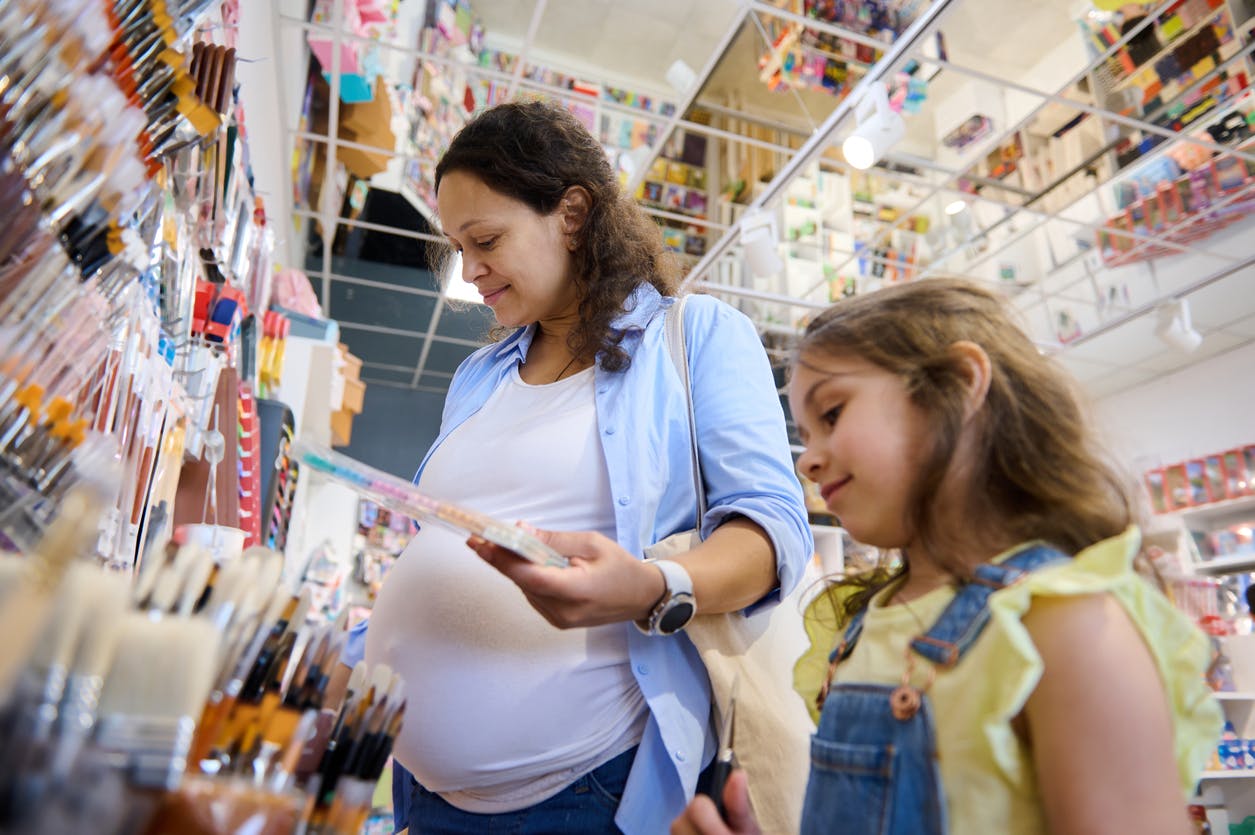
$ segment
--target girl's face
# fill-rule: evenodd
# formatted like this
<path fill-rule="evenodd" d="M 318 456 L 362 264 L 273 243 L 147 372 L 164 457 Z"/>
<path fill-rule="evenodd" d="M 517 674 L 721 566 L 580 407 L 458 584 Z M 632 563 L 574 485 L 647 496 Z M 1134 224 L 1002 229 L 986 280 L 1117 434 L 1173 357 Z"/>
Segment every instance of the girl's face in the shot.
<path fill-rule="evenodd" d="M 923 412 L 910 401 L 904 384 L 892 373 L 853 356 L 804 355 L 793 371 L 788 401 L 806 451 L 798 459 L 799 472 L 819 484 L 825 503 L 856 540 L 880 548 L 899 548 L 909 546 L 908 505 L 927 428 Z"/>
<path fill-rule="evenodd" d="M 560 214 L 540 215 L 523 202 L 496 192 L 475 175 L 462 171 L 452 171 L 443 178 L 437 196 L 439 215 L 447 239 L 462 255 L 462 278 L 475 286 L 502 326 L 516 327 L 577 313 L 579 298 L 573 276 L 572 257 L 567 245 L 569 239 Z"/>

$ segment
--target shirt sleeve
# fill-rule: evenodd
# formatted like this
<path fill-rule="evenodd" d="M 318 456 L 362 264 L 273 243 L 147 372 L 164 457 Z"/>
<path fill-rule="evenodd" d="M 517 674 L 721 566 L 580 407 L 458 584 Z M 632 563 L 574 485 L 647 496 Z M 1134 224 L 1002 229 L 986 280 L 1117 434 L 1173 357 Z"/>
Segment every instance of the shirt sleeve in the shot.
<path fill-rule="evenodd" d="M 364 658 L 366 636 L 369 620 L 367 617 L 348 630 L 346 641 L 340 656 L 341 663 L 351 667 Z"/>
<path fill-rule="evenodd" d="M 709 504 L 702 525 L 703 537 L 731 517 L 742 516 L 760 525 L 771 541 L 776 555 L 779 589 L 763 602 L 771 602 L 794 589 L 814 548 L 800 484 L 789 449 L 783 411 L 768 358 L 753 324 L 742 313 L 710 296 L 696 295 L 685 306 L 685 331 L 701 466 Z"/>
<path fill-rule="evenodd" d="M 1183 791 L 1191 792 L 1220 734 L 1222 722 L 1219 708 L 1203 676 L 1212 658 L 1208 638 L 1160 593 L 1133 571 L 1133 561 L 1140 547 L 1140 533 L 1132 527 L 1123 534 L 1101 541 L 1081 551 L 1071 560 L 1035 571 L 1018 583 L 995 592 L 988 601 L 992 617 L 984 640 L 991 641 L 1003 686 L 999 688 L 998 705 L 986 730 L 996 761 L 1011 774 L 1014 770 L 1016 743 L 1007 718 L 1020 714 L 1040 678 L 1045 665 L 1022 621 L 1035 598 L 1108 594 L 1118 601 L 1143 638 L 1163 682 L 1173 720 L 1176 761 Z"/>

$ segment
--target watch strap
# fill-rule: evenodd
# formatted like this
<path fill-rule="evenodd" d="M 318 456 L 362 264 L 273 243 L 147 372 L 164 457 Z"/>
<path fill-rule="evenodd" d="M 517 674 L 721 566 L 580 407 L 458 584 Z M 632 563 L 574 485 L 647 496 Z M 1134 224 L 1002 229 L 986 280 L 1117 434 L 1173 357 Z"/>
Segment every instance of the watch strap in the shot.
<path fill-rule="evenodd" d="M 665 589 L 662 597 L 654 607 L 647 620 L 633 622 L 643 633 L 653 636 L 674 634 L 684 628 L 696 612 L 692 580 L 684 566 L 674 560 L 658 559 L 648 559 L 644 561 L 651 564 L 660 570 L 664 579 Z M 661 628 L 667 615 L 679 607 L 686 607 L 691 614 L 679 625 L 670 629 Z"/>

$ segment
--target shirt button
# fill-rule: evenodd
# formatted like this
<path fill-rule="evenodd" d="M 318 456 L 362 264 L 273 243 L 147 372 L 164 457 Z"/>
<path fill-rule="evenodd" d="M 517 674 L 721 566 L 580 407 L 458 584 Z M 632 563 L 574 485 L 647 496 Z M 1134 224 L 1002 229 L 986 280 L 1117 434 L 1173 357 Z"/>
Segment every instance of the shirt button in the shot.
<path fill-rule="evenodd" d="M 630 504 L 630 498 L 626 496 L 618 498 L 618 504 L 622 506 L 626 506 Z"/>
<path fill-rule="evenodd" d="M 609 435 L 613 435 L 615 433 L 615 429 L 612 425 L 611 427 L 607 427 L 605 430 L 605 434 Z"/>
<path fill-rule="evenodd" d="M 684 751 L 676 751 L 674 754 L 675 759 L 679 762 L 685 762 L 686 758 Z"/>
<path fill-rule="evenodd" d="M 600 394 L 606 394 L 608 391 L 608 387 L 601 387 L 596 390 Z"/>
<path fill-rule="evenodd" d="M 649 674 L 649 669 L 648 665 L 642 663 L 637 665 L 636 669 L 638 673 L 643 676 Z"/>

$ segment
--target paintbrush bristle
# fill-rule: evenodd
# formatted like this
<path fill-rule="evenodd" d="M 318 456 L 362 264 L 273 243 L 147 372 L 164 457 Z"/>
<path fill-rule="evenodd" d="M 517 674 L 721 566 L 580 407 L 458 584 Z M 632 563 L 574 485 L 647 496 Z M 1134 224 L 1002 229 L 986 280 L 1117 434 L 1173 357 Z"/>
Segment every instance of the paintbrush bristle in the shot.
<path fill-rule="evenodd" d="M 84 620 L 84 626 L 81 639 L 75 651 L 70 674 L 87 677 L 104 676 L 112 662 L 129 601 L 128 580 L 124 575 L 100 571 L 94 579 L 91 598 Z"/>
<path fill-rule="evenodd" d="M 188 545 L 193 552 L 190 563 L 184 577 L 177 605 L 174 610 L 181 616 L 185 617 L 191 615 L 194 607 L 204 594 L 208 582 L 214 568 L 214 558 L 212 553 L 199 545 Z"/>
<path fill-rule="evenodd" d="M 383 663 L 377 663 L 370 672 L 369 681 L 369 686 L 376 692 L 376 699 L 380 698 L 389 691 L 393 677 L 393 671 L 389 666 Z"/>
<path fill-rule="evenodd" d="M 199 717 L 212 685 L 219 634 L 212 624 L 200 618 L 166 618 L 154 620 L 141 613 L 130 613 L 123 619 L 119 636 L 119 644 L 101 694 L 99 711 L 101 715 L 143 716 L 152 719 L 174 719 L 187 716 Z"/>

